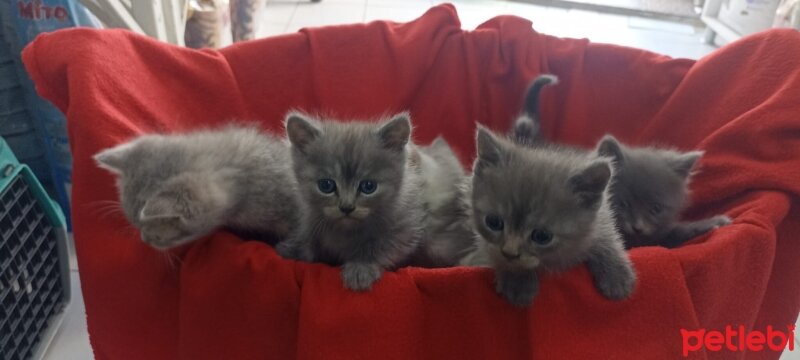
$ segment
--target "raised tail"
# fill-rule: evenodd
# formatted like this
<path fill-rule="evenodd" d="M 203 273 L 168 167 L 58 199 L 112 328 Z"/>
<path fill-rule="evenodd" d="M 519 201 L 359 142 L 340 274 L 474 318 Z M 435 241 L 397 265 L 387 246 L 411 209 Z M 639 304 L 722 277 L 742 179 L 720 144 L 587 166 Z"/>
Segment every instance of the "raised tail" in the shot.
<path fill-rule="evenodd" d="M 543 74 L 534 79 L 529 87 L 525 95 L 523 112 L 533 119 L 538 119 L 540 103 L 540 94 L 543 88 L 551 84 L 557 84 L 558 80 L 557 76 L 550 74 Z"/>
<path fill-rule="evenodd" d="M 519 144 L 528 145 L 532 145 L 542 141 L 540 130 L 540 116 L 539 112 L 540 102 L 540 94 L 543 88 L 548 85 L 558 83 L 558 78 L 554 75 L 548 74 L 544 74 L 537 77 L 528 88 L 524 100 L 523 108 L 519 116 L 515 121 L 510 132 L 511 138 Z"/>

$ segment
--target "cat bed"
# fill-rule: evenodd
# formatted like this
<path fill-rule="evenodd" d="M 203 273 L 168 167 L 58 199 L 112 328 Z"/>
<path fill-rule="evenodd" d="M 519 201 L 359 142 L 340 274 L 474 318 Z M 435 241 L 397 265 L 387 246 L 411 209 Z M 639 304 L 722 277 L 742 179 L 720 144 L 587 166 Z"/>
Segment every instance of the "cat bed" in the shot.
<path fill-rule="evenodd" d="M 24 61 L 40 93 L 67 114 L 74 161 L 73 209 L 74 232 L 91 342 L 97 359 L 494 359 L 677 358 L 682 356 L 682 329 L 724 330 L 728 325 L 760 330 L 794 324 L 800 304 L 800 135 L 797 101 L 800 96 L 800 34 L 790 30 L 768 31 L 732 44 L 699 61 L 674 59 L 641 50 L 537 34 L 526 20 L 511 16 L 493 18 L 474 31 L 462 31 L 454 7 L 441 4 L 410 24 L 380 22 L 302 30 L 298 33 L 239 44 L 217 51 L 179 48 L 124 31 L 73 29 L 43 35 L 24 50 Z M 227 119 L 259 120 L 265 129 L 280 133 L 282 116 L 290 107 L 323 112 L 342 118 L 367 118 L 408 109 L 414 118 L 416 141 L 426 143 L 442 133 L 468 165 L 474 156 L 475 121 L 504 132 L 519 108 L 527 83 L 540 73 L 555 73 L 562 81 L 543 94 L 543 128 L 550 139 L 590 147 L 607 131 L 629 144 L 657 143 L 707 151 L 692 185 L 693 205 L 686 214 L 689 219 L 725 211 L 735 222 L 674 250 L 650 246 L 630 251 L 640 280 L 631 299 L 617 303 L 604 299 L 595 289 L 585 267 L 543 277 L 540 293 L 530 309 L 514 308 L 494 293 L 492 270 L 460 267 L 435 270 L 412 268 L 386 273 L 370 293 L 354 293 L 343 288 L 338 268 L 283 260 L 267 244 L 243 240 L 223 231 L 167 255 L 147 247 L 120 214 L 104 214 L 103 203 L 118 198 L 112 175 L 94 165 L 92 154 L 143 133 L 215 126 Z M 760 352 L 694 351 L 688 358 L 779 358 L 769 349 Z"/>

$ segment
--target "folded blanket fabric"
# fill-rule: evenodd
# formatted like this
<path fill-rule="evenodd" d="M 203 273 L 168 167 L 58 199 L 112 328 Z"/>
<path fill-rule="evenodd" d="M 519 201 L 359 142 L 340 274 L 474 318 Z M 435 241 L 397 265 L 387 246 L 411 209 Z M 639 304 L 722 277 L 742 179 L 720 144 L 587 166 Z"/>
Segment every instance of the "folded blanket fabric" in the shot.
<path fill-rule="evenodd" d="M 292 34 L 238 44 L 219 51 L 181 49 L 125 31 L 74 29 L 43 35 L 24 50 L 24 61 L 40 93 L 67 114 L 74 161 L 73 209 L 74 232 L 91 341 L 97 359 L 517 359 L 674 358 L 682 356 L 682 329 L 724 330 L 727 325 L 759 330 L 793 324 L 800 308 L 800 148 L 800 34 L 791 30 L 770 31 L 736 42 L 699 61 L 675 59 L 640 50 L 538 34 L 524 18 L 497 16 L 474 31 L 462 31 L 454 7 L 442 4 L 411 23 L 376 22 L 305 30 Z M 415 123 L 415 141 L 427 143 L 440 133 L 456 148 L 466 166 L 473 157 L 475 121 L 504 132 L 519 107 L 526 84 L 539 73 L 555 73 L 562 81 L 543 98 L 543 127 L 551 139 L 589 147 L 608 131 L 630 144 L 661 144 L 707 151 L 695 180 L 689 218 L 725 211 L 735 222 L 678 249 L 642 248 L 630 252 L 640 278 L 633 298 L 619 303 L 604 299 L 595 289 L 585 267 L 543 278 L 539 295 L 529 310 L 514 308 L 494 293 L 491 270 L 463 268 L 432 270 L 409 268 L 386 274 L 370 293 L 354 293 L 342 288 L 338 268 L 283 260 L 267 245 L 219 232 L 176 254 L 178 262 L 144 245 L 122 216 L 98 217 L 98 202 L 118 198 L 112 176 L 94 165 L 92 154 L 142 133 L 210 127 L 230 119 L 257 120 L 268 130 L 280 133 L 282 116 L 290 107 L 325 112 L 341 118 L 364 118 L 409 109 Z M 688 355 L 697 358 L 778 358 L 777 351 L 756 352 L 696 351 Z"/>

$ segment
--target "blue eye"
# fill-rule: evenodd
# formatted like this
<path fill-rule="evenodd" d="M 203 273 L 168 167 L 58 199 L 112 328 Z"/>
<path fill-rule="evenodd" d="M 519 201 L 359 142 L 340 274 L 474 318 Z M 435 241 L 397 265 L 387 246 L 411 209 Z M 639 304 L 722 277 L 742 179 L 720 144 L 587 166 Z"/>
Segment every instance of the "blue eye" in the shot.
<path fill-rule="evenodd" d="M 547 245 L 551 243 L 553 238 L 553 234 L 546 230 L 540 229 L 535 229 L 531 235 L 531 239 L 535 244 L 543 246 Z"/>
<path fill-rule="evenodd" d="M 377 189 L 377 184 L 375 181 L 369 180 L 364 180 L 359 183 L 359 191 L 364 194 L 370 194 L 374 193 Z"/>
<path fill-rule="evenodd" d="M 336 189 L 336 185 L 335 181 L 328 179 L 320 179 L 317 184 L 319 191 L 325 194 L 329 194 L 335 191 Z"/>
<path fill-rule="evenodd" d="M 502 231 L 504 227 L 504 223 L 502 219 L 499 217 L 495 215 L 487 215 L 485 218 L 485 223 L 486 225 L 490 230 L 498 232 L 498 231 Z"/>

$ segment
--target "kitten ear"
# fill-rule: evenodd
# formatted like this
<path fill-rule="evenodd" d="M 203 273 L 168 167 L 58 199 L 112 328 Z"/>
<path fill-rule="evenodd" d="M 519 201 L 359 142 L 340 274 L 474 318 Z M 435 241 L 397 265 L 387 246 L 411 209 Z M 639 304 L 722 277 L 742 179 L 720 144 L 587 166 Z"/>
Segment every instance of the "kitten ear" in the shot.
<path fill-rule="evenodd" d="M 684 153 L 671 160 L 670 161 L 670 165 L 677 174 L 685 178 L 688 178 L 695 166 L 698 160 L 703 156 L 704 152 L 702 151 L 692 151 L 690 152 Z"/>
<path fill-rule="evenodd" d="M 478 124 L 477 131 L 477 155 L 478 163 L 483 163 L 489 165 L 499 165 L 502 158 L 502 146 L 499 139 L 488 129 Z"/>
<path fill-rule="evenodd" d="M 94 155 L 93 157 L 99 167 L 103 168 L 115 174 L 121 174 L 123 171 L 127 162 L 128 157 L 136 145 L 136 142 L 129 142 L 110 148 L 108 148 Z"/>
<path fill-rule="evenodd" d="M 409 114 L 407 112 L 403 112 L 394 116 L 380 127 L 378 134 L 382 141 L 385 148 L 401 152 L 409 141 L 411 133 L 411 122 Z"/>
<path fill-rule="evenodd" d="M 321 130 L 315 125 L 313 120 L 309 119 L 306 115 L 298 112 L 291 112 L 287 114 L 285 121 L 285 127 L 287 136 L 292 145 L 302 152 L 304 152 L 307 146 L 317 138 L 321 134 Z"/>
<path fill-rule="evenodd" d="M 577 174 L 571 176 L 568 180 L 568 184 L 574 193 L 577 195 L 582 206 L 587 207 L 592 207 L 598 204 L 611 178 L 611 164 L 606 160 L 595 160 Z"/>
<path fill-rule="evenodd" d="M 616 138 L 611 135 L 605 135 L 600 141 L 597 146 L 596 152 L 601 156 L 613 158 L 617 163 L 621 163 L 624 159 L 624 156 L 621 145 Z"/>

